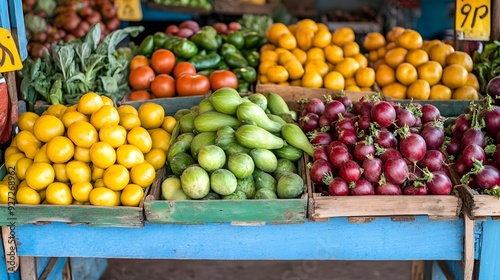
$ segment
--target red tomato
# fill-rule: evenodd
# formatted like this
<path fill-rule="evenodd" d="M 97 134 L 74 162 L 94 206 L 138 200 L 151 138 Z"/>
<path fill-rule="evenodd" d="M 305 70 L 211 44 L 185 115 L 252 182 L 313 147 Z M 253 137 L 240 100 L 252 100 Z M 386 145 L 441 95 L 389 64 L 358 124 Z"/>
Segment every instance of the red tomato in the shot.
<path fill-rule="evenodd" d="M 171 97 L 175 96 L 175 80 L 170 75 L 166 74 L 161 74 L 157 76 L 154 79 L 151 84 L 151 89 L 152 95 L 156 98 Z"/>
<path fill-rule="evenodd" d="M 191 63 L 187 62 L 180 62 L 175 66 L 173 71 L 173 75 L 176 79 L 180 77 L 182 74 L 186 73 L 191 74 L 195 74 L 197 73 L 195 68 Z"/>
<path fill-rule="evenodd" d="M 182 74 L 176 81 L 176 91 L 179 96 L 202 95 L 206 93 L 210 90 L 210 82 L 208 78 L 202 75 L 198 74 Z"/>
<path fill-rule="evenodd" d="M 150 94 L 146 91 L 142 90 L 138 90 L 131 93 L 130 94 L 128 97 L 128 101 L 129 101 L 148 100 L 153 98 L 152 97 L 151 94 Z"/>
<path fill-rule="evenodd" d="M 152 54 L 151 61 L 151 66 L 153 69 L 157 74 L 170 74 L 174 67 L 176 61 L 175 56 L 171 51 L 164 49 L 159 49 Z"/>
<path fill-rule="evenodd" d="M 151 83 L 154 79 L 155 78 L 155 74 L 152 68 L 148 66 L 140 66 L 130 72 L 128 79 L 130 86 L 135 90 L 145 90 L 150 88 Z"/>
<path fill-rule="evenodd" d="M 229 88 L 237 89 L 238 85 L 238 83 L 236 75 L 232 72 L 228 70 L 216 70 L 211 73 L 210 77 L 210 81 L 211 89 L 214 91 L 221 88 L 226 87 L 231 87 Z"/>

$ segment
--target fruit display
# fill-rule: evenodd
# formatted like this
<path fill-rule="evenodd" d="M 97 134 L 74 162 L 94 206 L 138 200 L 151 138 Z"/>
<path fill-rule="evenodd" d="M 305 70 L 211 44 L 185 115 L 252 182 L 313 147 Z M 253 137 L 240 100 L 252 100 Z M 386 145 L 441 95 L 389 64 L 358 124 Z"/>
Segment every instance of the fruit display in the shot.
<path fill-rule="evenodd" d="M 25 15 L 25 21 L 29 43 L 28 46 L 30 57 L 34 59 L 42 57 L 44 49 L 50 50 L 52 44 L 56 44 L 60 41 L 68 41 L 83 37 L 95 23 L 100 23 L 101 33 L 100 40 L 103 40 L 106 35 L 119 28 L 121 23 L 117 16 L 113 1 L 109 0 L 100 1 L 88 0 L 81 1 L 71 0 L 55 1 L 57 0 L 23 0 L 23 11 Z"/>
<path fill-rule="evenodd" d="M 104 206 L 138 206 L 144 195 L 144 190 L 151 185 L 156 176 L 156 171 L 164 166 L 172 130 L 176 122 L 173 117 L 164 115 L 164 109 L 159 104 L 145 103 L 137 109 L 131 106 L 114 107 L 110 98 L 90 92 L 83 95 L 77 104 L 67 107 L 60 104 L 50 106 L 47 111 L 40 116 L 32 112 L 26 112 L 20 115 L 18 124 L 21 131 L 13 138 L 10 146 L 5 150 L 5 166 L 9 173 L 14 170 L 17 189 L 15 200 L 18 204 L 52 204 L 56 205 L 85 204 Z M 0 186 L 0 203 L 7 204 L 11 193 L 4 180 Z"/>
<path fill-rule="evenodd" d="M 51 51 L 45 51 L 41 57 L 34 60 L 26 59 L 23 63 L 23 67 L 21 75 L 22 79 L 20 90 L 24 99 L 28 104 L 29 111 L 33 111 L 34 105 L 37 100 L 41 99 L 50 104 L 61 104 L 72 105 L 77 103 L 81 96 L 87 92 L 95 92 L 106 96 L 112 99 L 114 103 L 122 99 L 128 89 L 127 79 L 128 75 L 128 66 L 132 55 L 130 49 L 126 47 L 121 47 L 117 49 L 117 45 L 128 36 L 136 36 L 145 29 L 139 26 L 115 30 L 109 34 L 101 41 L 101 28 L 99 24 L 94 24 L 86 36 L 79 39 L 52 46 Z"/>
<path fill-rule="evenodd" d="M 304 103 L 299 123 L 303 131 L 307 133 L 315 148 L 310 167 L 311 178 L 316 192 L 326 196 L 393 195 L 449 195 L 454 187 L 449 174 L 446 154 L 441 150 L 445 139 L 445 133 L 439 110 L 434 105 L 413 103 L 402 105 L 396 105 L 383 100 L 376 94 L 371 96 L 363 97 L 360 101 L 353 104 L 347 96 L 335 96 L 324 99 L 313 98 Z"/>
<path fill-rule="evenodd" d="M 257 78 L 256 68 L 258 67 L 260 55 L 258 50 L 266 38 L 253 31 L 248 31 L 234 30 L 242 27 L 237 23 L 229 24 L 228 29 L 223 29 L 222 25 L 205 26 L 200 29 L 197 23 L 193 21 L 187 21 L 178 26 L 181 28 L 175 31 L 176 26 L 168 26 L 166 33 L 157 33 L 146 37 L 141 43 L 137 51 L 136 55 L 141 55 L 147 58 L 152 58 L 153 53 L 162 50 L 163 53 L 171 52 L 174 56 L 169 61 L 173 60 L 174 65 L 184 62 L 188 62 L 193 66 L 198 74 L 205 76 L 209 78 L 214 71 L 219 70 L 231 70 L 237 78 L 237 88 L 239 92 L 248 92 L 251 84 L 255 82 Z M 186 30 L 190 30 L 188 35 Z M 171 36 L 166 34 L 176 34 Z"/>
<path fill-rule="evenodd" d="M 235 89 L 223 88 L 216 91 L 193 108 L 180 110 L 174 116 L 178 122 L 178 136 L 174 138 L 167 154 L 167 164 L 172 173 L 162 184 L 162 198 L 169 200 L 206 199 L 288 199 L 300 197 L 304 190 L 303 178 L 297 174 L 297 161 L 302 158 L 304 152 L 312 155 L 314 149 L 300 128 L 292 122 L 293 115 L 280 95 L 270 94 L 267 97 L 261 94 L 253 94 L 243 99 Z"/>
<path fill-rule="evenodd" d="M 474 104 L 469 107 L 468 111 L 458 116 L 450 126 L 450 135 L 447 137 L 445 145 L 447 153 L 454 158 L 454 169 L 459 175 L 461 183 L 466 184 L 480 193 L 490 194 L 500 198 L 500 107 L 492 104 L 492 99 L 488 96 L 483 104 Z"/>
<path fill-rule="evenodd" d="M 212 7 L 211 1 L 207 0 L 156 0 L 155 0 L 150 1 L 156 4 L 159 4 L 172 6 L 187 7 L 201 8 L 207 11 L 211 11 Z"/>
<path fill-rule="evenodd" d="M 364 47 L 368 52 L 368 58 L 376 71 L 376 83 L 385 96 L 396 99 L 435 100 L 448 100 L 452 99 L 465 100 L 477 100 L 479 87 L 478 79 L 473 72 L 473 59 L 465 52 L 454 50 L 453 46 L 438 40 L 424 41 L 419 33 L 413 30 L 395 27 L 384 36 L 377 32 L 368 33 L 363 42 Z"/>
<path fill-rule="evenodd" d="M 279 23 L 274 23 L 267 31 L 267 39 L 269 43 L 261 48 L 261 63 L 259 67 L 259 81 L 264 84 L 269 83 L 316 88 L 325 88 L 333 90 L 372 91 L 375 81 L 375 70 L 368 66 L 368 60 L 360 51 L 360 47 L 355 41 L 355 35 L 352 29 L 345 27 L 330 32 L 327 26 L 321 23 L 317 23 L 310 19 L 305 19 L 289 26 Z"/>

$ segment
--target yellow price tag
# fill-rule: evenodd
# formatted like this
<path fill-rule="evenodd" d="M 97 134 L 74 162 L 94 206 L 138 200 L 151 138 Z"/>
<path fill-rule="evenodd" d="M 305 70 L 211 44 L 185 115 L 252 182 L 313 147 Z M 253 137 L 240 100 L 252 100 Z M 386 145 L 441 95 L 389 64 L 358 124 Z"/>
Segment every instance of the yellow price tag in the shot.
<path fill-rule="evenodd" d="M 455 24 L 455 28 L 457 35 L 457 39 L 462 40 L 469 40 L 488 41 L 490 37 L 491 21 L 491 0 L 456 0 Z"/>
<path fill-rule="evenodd" d="M 18 51 L 13 38 L 10 32 L 6 29 L 0 27 L 0 73 L 13 71 L 22 69 L 23 65 Z"/>
<path fill-rule="evenodd" d="M 115 0 L 114 2 L 117 9 L 117 15 L 118 19 L 125 21 L 141 21 L 143 18 L 141 4 L 140 0 Z"/>

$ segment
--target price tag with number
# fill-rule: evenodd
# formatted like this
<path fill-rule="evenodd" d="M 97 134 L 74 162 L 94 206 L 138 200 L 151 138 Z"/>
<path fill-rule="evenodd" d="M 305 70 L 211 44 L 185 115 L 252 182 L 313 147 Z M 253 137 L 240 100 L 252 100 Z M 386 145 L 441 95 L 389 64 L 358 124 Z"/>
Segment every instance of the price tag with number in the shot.
<path fill-rule="evenodd" d="M 491 21 L 491 0 L 456 0 L 455 24 L 455 28 L 457 35 L 457 39 L 462 40 L 467 40 L 488 41 L 490 37 Z"/>
<path fill-rule="evenodd" d="M 13 71 L 22 69 L 23 65 L 18 51 L 12 35 L 7 29 L 0 28 L 0 73 Z"/>
<path fill-rule="evenodd" d="M 140 0 L 115 0 L 114 3 L 115 3 L 115 7 L 117 7 L 117 15 L 118 19 L 125 21 L 141 21 L 143 17 L 142 11 L 141 4 Z"/>

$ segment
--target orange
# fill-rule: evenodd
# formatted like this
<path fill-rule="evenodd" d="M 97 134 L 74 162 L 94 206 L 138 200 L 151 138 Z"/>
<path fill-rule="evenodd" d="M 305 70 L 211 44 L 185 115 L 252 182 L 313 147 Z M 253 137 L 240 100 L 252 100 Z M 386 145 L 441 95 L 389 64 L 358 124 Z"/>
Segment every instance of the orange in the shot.
<path fill-rule="evenodd" d="M 385 63 L 385 59 L 378 59 L 378 60 L 374 62 L 372 67 L 376 70 L 378 70 L 378 68 L 382 65 L 384 65 L 389 66 Z"/>
<path fill-rule="evenodd" d="M 71 193 L 73 197 L 76 201 L 85 202 L 89 201 L 90 192 L 93 190 L 93 185 L 89 182 L 82 182 L 74 184 L 71 187 Z"/>
<path fill-rule="evenodd" d="M 135 127 L 127 133 L 126 139 L 128 144 L 133 145 L 139 148 L 140 151 L 144 154 L 150 151 L 152 146 L 152 140 L 150 135 L 146 129 L 142 127 Z"/>
<path fill-rule="evenodd" d="M 26 179 L 25 179 L 28 186 L 35 190 L 41 190 L 45 189 L 48 185 L 54 181 L 55 177 L 55 173 L 53 168 L 50 164 L 42 162 L 37 162 L 30 165 L 26 171 L 25 175 Z"/>
<path fill-rule="evenodd" d="M 65 113 L 73 111 L 77 111 L 78 105 L 79 104 L 76 104 L 72 105 L 68 107 L 67 108 L 65 112 Z"/>
<path fill-rule="evenodd" d="M 99 206 L 115 206 L 117 202 L 118 198 L 113 190 L 106 188 L 103 187 L 99 188 L 95 188 L 91 191 L 89 196 L 89 200 L 92 205 Z"/>
<path fill-rule="evenodd" d="M 478 93 L 476 89 L 472 87 L 468 86 L 463 86 L 454 90 L 452 95 L 452 99 L 467 100 L 477 100 L 478 98 Z"/>
<path fill-rule="evenodd" d="M 165 116 L 164 120 L 161 127 L 166 131 L 171 134 L 177 122 L 175 118 L 172 116 Z"/>
<path fill-rule="evenodd" d="M 266 43 L 268 44 L 263 45 L 260 49 L 260 51 L 261 53 L 267 50 L 275 50 L 276 48 L 276 46 L 272 44 Z"/>
<path fill-rule="evenodd" d="M 387 52 L 385 56 L 385 63 L 395 69 L 402 63 L 405 61 L 405 58 L 407 54 L 408 50 L 405 49 L 401 47 L 396 47 Z"/>
<path fill-rule="evenodd" d="M 363 41 L 363 45 L 365 49 L 369 51 L 374 50 L 376 50 L 385 46 L 386 45 L 386 41 L 384 37 L 381 33 L 375 32 L 371 32 L 367 34 L 366 35 Z"/>
<path fill-rule="evenodd" d="M 135 207 L 139 205 L 140 202 L 144 196 L 144 191 L 142 187 L 138 185 L 134 184 L 128 184 L 122 191 L 120 196 L 120 200 L 122 205 L 125 206 Z"/>
<path fill-rule="evenodd" d="M 166 162 L 166 151 L 162 149 L 158 148 L 153 148 L 148 153 L 144 155 L 145 161 L 149 163 L 157 170 L 161 169 L 165 164 Z"/>
<path fill-rule="evenodd" d="M 116 162 L 116 153 L 113 147 L 109 143 L 100 141 L 101 142 L 97 142 L 91 146 L 90 151 L 90 158 L 92 163 L 96 166 L 104 169 L 112 165 Z"/>
<path fill-rule="evenodd" d="M 97 94 L 93 92 L 89 92 L 83 95 L 82 95 L 78 102 L 78 105 L 77 110 L 82 113 L 86 115 L 90 115 L 94 112 L 98 110 L 104 105 L 103 102 L 102 98 Z"/>
<path fill-rule="evenodd" d="M 131 71 L 141 66 L 149 66 L 149 60 L 146 56 L 140 55 L 135 55 L 131 60 L 129 64 L 129 70 Z"/>
<path fill-rule="evenodd" d="M 37 151 L 34 157 L 33 158 L 33 162 L 40 162 L 51 163 L 51 162 L 48 158 L 46 151 L 46 144 L 39 149 Z"/>
<path fill-rule="evenodd" d="M 417 50 L 412 50 L 407 53 L 405 59 L 406 61 L 415 67 L 417 67 L 422 64 L 428 61 L 429 60 L 429 56 L 428 55 L 424 50 L 420 49 L 415 49 Z"/>
<path fill-rule="evenodd" d="M 314 47 L 323 48 L 327 46 L 331 43 L 332 39 L 332 35 L 330 31 L 327 29 L 319 29 L 315 34 L 313 38 L 312 44 Z"/>
<path fill-rule="evenodd" d="M 90 155 L 90 149 L 88 148 L 84 148 L 77 146 L 75 148 L 74 157 L 73 157 L 75 160 L 84 162 L 89 163 L 91 162 Z"/>
<path fill-rule="evenodd" d="M 355 42 L 348 42 L 343 46 L 344 56 L 347 57 L 352 57 L 360 53 L 360 49 L 359 45 Z"/>
<path fill-rule="evenodd" d="M 163 129 L 158 129 L 150 133 L 151 138 L 152 142 L 152 149 L 159 148 L 164 150 L 167 151 L 170 144 L 171 139 L 171 135 L 166 131 Z"/>
<path fill-rule="evenodd" d="M 346 57 L 345 59 L 338 63 L 335 67 L 335 71 L 337 71 L 342 74 L 345 78 L 349 78 L 353 77 L 355 73 L 360 67 L 359 63 L 353 58 L 350 57 Z"/>
<path fill-rule="evenodd" d="M 315 72 L 308 72 L 310 73 L 305 73 L 302 78 L 301 84 L 303 87 L 314 88 L 321 88 L 323 85 L 323 81 L 322 77 L 319 73 Z"/>
<path fill-rule="evenodd" d="M 128 184 L 130 180 L 130 176 L 129 172 L 125 166 L 118 164 L 116 164 L 109 167 L 105 170 L 102 178 L 105 186 L 110 189 L 115 191 L 119 191 L 123 189 Z"/>
<path fill-rule="evenodd" d="M 4 157 L 8 157 L 13 154 L 22 152 L 18 149 L 19 148 L 13 146 L 9 146 L 4 152 Z"/>
<path fill-rule="evenodd" d="M 345 79 L 345 86 L 347 87 L 352 85 L 356 85 L 356 82 L 355 77 L 353 77 Z"/>
<path fill-rule="evenodd" d="M 29 187 L 22 187 L 17 190 L 16 197 L 16 204 L 24 204 L 33 205 L 40 204 L 41 200 L 39 193 L 35 190 Z"/>
<path fill-rule="evenodd" d="M 19 180 L 25 180 L 26 171 L 33 162 L 33 160 L 28 158 L 24 158 L 26 157 L 18 159 L 15 165 L 15 169 L 16 175 Z"/>
<path fill-rule="evenodd" d="M 377 59 L 381 59 L 385 58 L 385 54 L 386 54 L 388 50 L 386 48 L 382 47 L 382 48 L 377 49 Z"/>
<path fill-rule="evenodd" d="M 412 83 L 417 80 L 418 76 L 416 68 L 411 64 L 409 63 L 402 63 L 397 67 L 396 72 L 396 77 L 397 81 L 404 85 L 408 86 Z"/>
<path fill-rule="evenodd" d="M 266 75 L 262 74 L 261 76 L 260 74 L 259 81 L 260 83 L 264 84 L 268 84 L 270 83 Z"/>
<path fill-rule="evenodd" d="M 126 131 L 131 130 L 132 128 L 141 126 L 141 122 L 138 116 L 139 115 L 128 113 L 120 116 L 120 119 L 119 126 L 123 127 Z"/>
<path fill-rule="evenodd" d="M 344 78 L 341 73 L 340 73 L 336 71 L 330 71 L 324 78 L 324 87 L 331 90 L 343 90 L 345 86 L 345 82 Z"/>
<path fill-rule="evenodd" d="M 52 165 L 55 173 L 55 180 L 59 182 L 69 182 L 69 180 L 66 173 L 66 164 L 60 163 L 58 164 L 54 164 Z"/>
<path fill-rule="evenodd" d="M 138 110 L 138 115 L 141 122 L 141 126 L 147 129 L 151 129 L 160 127 L 164 121 L 165 112 L 162 106 L 158 104 L 148 102 L 141 105 Z"/>
<path fill-rule="evenodd" d="M 454 48 L 451 45 L 447 44 L 442 43 L 434 45 L 430 48 L 429 52 L 429 56 L 430 60 L 438 62 L 442 67 L 444 67 L 448 64 L 446 64 L 446 59 L 448 55 L 454 52 Z"/>
<path fill-rule="evenodd" d="M 477 90 L 479 90 L 479 83 L 477 77 L 472 73 L 468 73 L 467 81 L 465 85 L 468 86 L 470 86 L 476 89 Z"/>
<path fill-rule="evenodd" d="M 366 68 L 368 65 L 368 61 L 366 57 L 362 54 L 359 53 L 353 56 L 353 57 L 359 64 L 361 69 L 362 68 Z"/>
<path fill-rule="evenodd" d="M 99 140 L 105 142 L 109 144 L 114 148 L 117 148 L 122 145 L 125 144 L 127 135 L 127 130 L 123 127 L 119 125 L 107 125 L 103 127 L 102 127 L 99 132 Z"/>
<path fill-rule="evenodd" d="M 350 42 L 352 42 L 355 40 L 355 36 L 354 32 L 351 28 L 347 27 L 342 27 L 335 30 L 332 35 L 332 43 L 336 45 L 341 47 Z"/>
<path fill-rule="evenodd" d="M 464 86 L 467 82 L 468 77 L 468 73 L 466 69 L 462 66 L 458 64 L 453 64 L 445 67 L 443 71 L 442 78 L 442 83 L 451 89 L 455 89 L 459 87 Z"/>
<path fill-rule="evenodd" d="M 287 27 L 287 26 L 282 23 L 275 23 L 270 26 L 266 32 L 267 40 L 271 43 L 277 45 L 278 45 L 279 39 L 283 34 L 290 33 L 290 32 Z"/>
<path fill-rule="evenodd" d="M 278 60 L 278 55 L 275 51 L 271 50 L 266 50 L 262 52 L 260 58 L 260 62 L 267 61 L 272 61 L 277 62 Z"/>
<path fill-rule="evenodd" d="M 375 76 L 376 82 L 377 84 L 382 87 L 393 83 L 397 81 L 396 80 L 395 71 L 390 66 L 383 64 L 378 67 L 378 68 L 376 72 L 376 78 Z"/>
<path fill-rule="evenodd" d="M 297 22 L 296 26 L 299 27 L 305 27 L 309 28 L 315 32 L 317 32 L 319 29 L 319 27 L 315 21 L 311 19 L 307 18 L 306 18 Z"/>
<path fill-rule="evenodd" d="M 115 106 L 114 105 L 114 103 L 112 99 L 107 96 L 103 95 L 101 95 L 101 99 L 103 100 L 103 105 Z"/>
<path fill-rule="evenodd" d="M 313 47 L 312 42 L 313 42 L 314 34 L 314 30 L 306 26 L 300 26 L 302 27 L 298 27 L 295 33 L 296 41 L 297 39 L 297 47 L 303 50 L 306 51 L 312 47 Z"/>
<path fill-rule="evenodd" d="M 324 50 L 325 56 L 327 61 L 334 64 L 338 63 L 344 59 L 343 49 L 341 47 L 334 45 L 329 45 L 324 48 Z"/>
<path fill-rule="evenodd" d="M 284 53 L 289 53 L 290 51 L 283 48 L 278 47 L 274 50 L 278 55 L 278 56 Z"/>
<path fill-rule="evenodd" d="M 106 188 L 104 184 L 104 182 L 102 178 L 99 178 L 95 180 L 93 184 L 94 186 L 94 188 Z"/>
<path fill-rule="evenodd" d="M 130 169 L 130 178 L 132 182 L 133 183 L 138 185 L 144 188 L 149 187 L 153 182 L 156 176 L 156 172 L 154 166 L 147 162 L 143 162 L 134 166 Z"/>
<path fill-rule="evenodd" d="M 305 66 L 305 72 L 315 72 L 319 73 L 322 77 L 328 73 L 329 71 L 329 67 L 324 61 L 320 60 L 315 60 L 311 61 L 308 61 Z M 301 77 L 295 76 L 293 77 L 289 77 L 292 79 L 296 79 Z"/>
<path fill-rule="evenodd" d="M 5 166 L 7 170 L 11 170 L 16 167 L 18 161 L 26 157 L 23 153 L 19 152 L 20 153 L 15 153 L 8 156 L 5 160 Z"/>
<path fill-rule="evenodd" d="M 413 50 L 421 48 L 423 45 L 423 41 L 422 37 L 419 33 L 415 31 L 410 29 L 406 29 L 401 35 L 396 38 L 395 42 L 397 46 L 402 47 L 408 50 Z"/>
<path fill-rule="evenodd" d="M 301 85 L 301 79 L 296 79 L 298 80 L 294 80 L 290 81 L 290 86 L 295 86 L 300 87 Z"/>
<path fill-rule="evenodd" d="M 66 169 L 65 167 L 66 174 L 71 184 L 74 184 L 80 182 L 90 182 L 91 178 L 91 170 L 88 164 L 84 162 L 73 160 L 66 164 Z"/>
<path fill-rule="evenodd" d="M 114 106 L 104 105 L 98 110 L 91 114 L 90 121 L 90 122 L 95 128 L 97 130 L 101 129 L 103 126 L 108 125 L 118 125 L 120 120 L 120 118 L 117 110 Z"/>
<path fill-rule="evenodd" d="M 396 41 L 396 37 L 397 39 L 405 30 L 405 28 L 397 26 L 394 26 L 387 34 L 387 40 L 388 42 L 392 42 Z"/>
<path fill-rule="evenodd" d="M 70 187 L 64 183 L 58 182 L 54 182 L 49 185 L 46 190 L 46 199 L 49 204 L 60 205 L 68 205 L 72 203 L 73 201 L 73 196 L 72 196 Z"/>
<path fill-rule="evenodd" d="M 10 200 L 10 202 L 14 202 L 15 200 L 15 196 L 13 191 L 11 191 L 8 185 L 8 183 L 0 183 L 0 204 L 8 204 Z"/>
<path fill-rule="evenodd" d="M 285 68 L 289 74 L 289 79 L 297 79 L 301 78 L 305 71 L 302 65 L 299 61 L 295 59 L 296 60 L 291 60 L 287 61 L 284 65 Z"/>
<path fill-rule="evenodd" d="M 144 156 L 142 152 L 137 147 L 133 145 L 126 144 L 121 146 L 116 150 L 117 162 L 117 163 L 123 165 L 128 169 L 129 169 L 135 165 L 143 162 L 144 160 Z"/>
<path fill-rule="evenodd" d="M 447 65 L 456 64 L 463 66 L 467 71 L 467 72 L 471 72 L 473 69 L 473 63 L 472 59 L 468 53 L 460 51 L 456 51 L 451 53 L 446 57 L 446 63 Z"/>
<path fill-rule="evenodd" d="M 438 62 L 434 61 L 428 61 L 418 66 L 417 69 L 419 79 L 423 79 L 427 81 L 431 86 L 436 84 L 440 82 L 442 75 L 443 71 L 442 67 Z"/>
<path fill-rule="evenodd" d="M 33 131 L 33 127 L 35 122 L 39 117 L 38 115 L 32 112 L 25 112 L 21 114 L 18 119 L 18 126 L 20 130 L 30 131 L 31 132 Z"/>
<path fill-rule="evenodd" d="M 374 69 L 367 67 L 369 68 L 361 68 L 357 71 L 355 75 L 356 85 L 360 87 L 370 88 L 374 85 L 375 81 L 375 73 Z"/>
<path fill-rule="evenodd" d="M 381 90 L 384 96 L 386 96 L 395 99 L 405 99 L 406 95 L 407 87 L 399 83 L 396 82 L 383 86 Z"/>
<path fill-rule="evenodd" d="M 77 121 L 84 121 L 88 122 L 90 119 L 88 116 L 81 113 L 77 111 L 69 111 L 71 112 L 67 112 L 61 117 L 61 121 L 62 121 L 64 126 L 66 129 L 73 123 Z"/>
<path fill-rule="evenodd" d="M 137 116 L 138 114 L 138 112 L 136 108 L 130 105 L 121 105 L 121 106 L 117 108 L 118 114 L 119 112 L 120 117 L 125 114 L 133 114 Z"/>
<path fill-rule="evenodd" d="M 269 68 L 273 66 L 277 65 L 277 62 L 273 61 L 262 61 L 259 66 L 259 73 L 261 76 L 266 75 Z"/>
<path fill-rule="evenodd" d="M 284 82 L 288 80 L 289 76 L 288 72 L 286 70 L 283 66 L 279 65 L 275 65 L 268 68 L 267 75 L 266 75 L 269 81 L 269 82 L 276 83 Z"/>
<path fill-rule="evenodd" d="M 430 95 L 430 87 L 429 83 L 425 80 L 421 79 L 418 79 L 409 86 L 407 90 L 407 98 L 411 99 L 422 100 L 428 100 Z"/>
<path fill-rule="evenodd" d="M 51 115 L 56 117 L 59 118 L 64 114 L 67 108 L 65 105 L 59 104 L 53 104 L 48 107 L 46 111 L 46 115 Z"/>
<path fill-rule="evenodd" d="M 75 145 L 84 148 L 89 148 L 98 141 L 98 134 L 94 126 L 88 122 L 84 121 L 76 121 L 69 126 L 67 130 L 67 134 L 68 138 L 72 140 Z"/>
<path fill-rule="evenodd" d="M 278 46 L 285 49 L 290 50 L 291 50 L 297 47 L 297 42 L 295 36 L 290 33 L 283 33 L 278 39 Z"/>
<path fill-rule="evenodd" d="M 287 62 L 291 60 L 297 60 L 295 56 L 290 52 L 285 52 L 281 54 L 280 54 L 278 58 L 278 62 L 280 65 L 284 65 Z"/>
<path fill-rule="evenodd" d="M 91 169 L 91 181 L 96 181 L 98 179 L 102 178 L 104 173 L 105 169 L 100 168 L 94 165 L 93 165 Z"/>
<path fill-rule="evenodd" d="M 307 62 L 310 61 L 318 60 L 325 61 L 325 54 L 323 50 L 323 49 L 318 48 L 315 47 L 311 48 L 306 52 L 307 56 Z"/>
<path fill-rule="evenodd" d="M 429 99 L 434 100 L 447 100 L 451 99 L 452 93 L 452 91 L 447 87 L 443 85 L 439 84 L 435 85 L 434 85 L 431 87 Z"/>
<path fill-rule="evenodd" d="M 442 44 L 443 43 L 439 40 L 435 39 L 430 41 L 425 41 L 423 46 L 422 49 L 428 53 L 430 53 L 430 49 L 434 46 L 440 44 Z"/>
<path fill-rule="evenodd" d="M 42 144 L 38 138 L 32 133 L 28 131 L 21 131 L 15 136 L 14 140 L 15 139 L 16 146 L 20 151 L 24 152 L 25 156 L 29 158 L 34 159 L 35 156 L 38 150 L 42 145 Z"/>
<path fill-rule="evenodd" d="M 376 50 L 371 50 L 373 51 L 369 51 L 368 56 L 368 60 L 372 62 L 376 61 L 379 57 L 378 55 L 378 51 Z"/>
<path fill-rule="evenodd" d="M 47 143 L 46 150 L 47 155 L 50 161 L 54 163 L 64 163 L 70 160 L 73 156 L 75 152 L 75 148 L 73 142 L 68 138 L 64 136 L 56 136 Z"/>
<path fill-rule="evenodd" d="M 358 92 L 361 91 L 361 88 L 356 85 L 348 85 L 350 86 L 346 86 L 345 90 L 348 91 L 354 91 Z"/>
<path fill-rule="evenodd" d="M 60 119 L 54 116 L 50 115 L 45 115 L 38 118 L 35 122 L 33 128 L 33 132 L 37 139 L 43 142 L 47 142 L 56 136 L 62 136 L 65 131 L 64 125 Z"/>
<path fill-rule="evenodd" d="M 386 51 L 386 52 L 396 47 L 396 44 L 393 42 L 388 43 L 385 47 Z"/>
<path fill-rule="evenodd" d="M 307 60 L 307 56 L 306 52 L 298 48 L 296 48 L 291 51 L 291 52 L 295 57 L 301 64 L 305 64 L 306 60 Z"/>
<path fill-rule="evenodd" d="M 290 84 L 287 80 L 286 82 L 282 82 L 276 84 L 278 85 L 283 86 L 290 86 Z"/>

